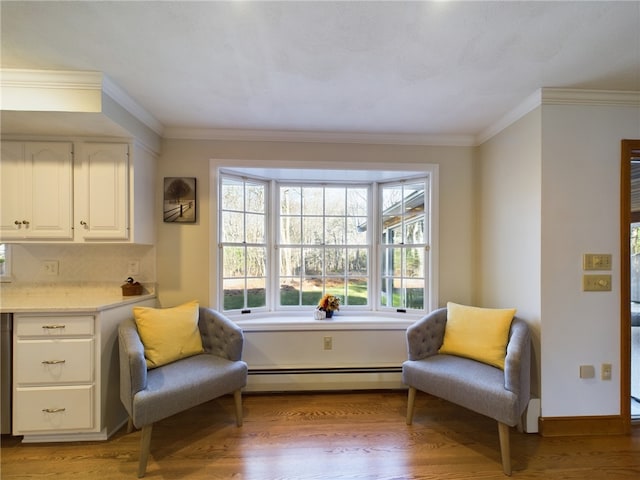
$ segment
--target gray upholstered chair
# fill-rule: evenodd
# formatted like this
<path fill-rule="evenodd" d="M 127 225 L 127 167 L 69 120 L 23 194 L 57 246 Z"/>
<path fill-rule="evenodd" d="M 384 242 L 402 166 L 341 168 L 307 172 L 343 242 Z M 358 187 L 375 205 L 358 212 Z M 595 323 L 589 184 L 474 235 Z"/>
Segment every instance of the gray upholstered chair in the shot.
<path fill-rule="evenodd" d="M 527 323 L 515 317 L 511 324 L 506 354 L 504 370 L 471 359 L 450 355 L 442 354 L 438 352 L 442 344 L 447 321 L 447 308 L 441 308 L 424 317 L 409 327 L 407 331 L 408 360 L 402 364 L 403 383 L 409 386 L 406 424 L 411 425 L 413 417 L 414 405 L 417 390 L 436 396 L 481 414 L 497 420 L 503 470 L 506 475 L 511 475 L 511 467 L 509 437 L 509 428 L 517 425 L 522 427 L 522 417 L 530 398 L 531 337 Z"/>
<path fill-rule="evenodd" d="M 199 328 L 205 353 L 185 358 L 153 369 L 147 370 L 143 347 L 134 319 L 124 321 L 119 327 L 120 397 L 129 415 L 128 432 L 135 427 L 142 429 L 138 477 L 145 475 L 153 423 L 200 404 L 226 394 L 234 393 L 237 426 L 242 426 L 242 413 L 241 390 L 247 383 L 247 364 L 241 360 L 243 344 L 243 334 L 240 328 L 217 311 L 200 307 L 199 312 Z"/>

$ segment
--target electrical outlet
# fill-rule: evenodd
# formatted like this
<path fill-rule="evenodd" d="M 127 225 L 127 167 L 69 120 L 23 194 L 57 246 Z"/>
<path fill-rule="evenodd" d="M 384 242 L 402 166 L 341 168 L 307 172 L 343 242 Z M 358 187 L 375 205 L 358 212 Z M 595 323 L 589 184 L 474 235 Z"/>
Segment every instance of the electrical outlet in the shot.
<path fill-rule="evenodd" d="M 42 266 L 43 270 L 46 275 L 53 276 L 57 276 L 59 273 L 59 264 L 58 260 L 44 260 Z"/>
<path fill-rule="evenodd" d="M 603 363 L 601 367 L 601 379 L 604 380 L 611 380 L 612 378 L 612 365 L 607 363 Z"/>
<path fill-rule="evenodd" d="M 140 271 L 140 264 L 139 260 L 129 260 L 127 264 L 127 271 L 126 275 L 128 276 L 139 275 Z"/>
<path fill-rule="evenodd" d="M 324 350 L 332 350 L 332 337 L 330 336 L 325 336 L 323 339 Z"/>

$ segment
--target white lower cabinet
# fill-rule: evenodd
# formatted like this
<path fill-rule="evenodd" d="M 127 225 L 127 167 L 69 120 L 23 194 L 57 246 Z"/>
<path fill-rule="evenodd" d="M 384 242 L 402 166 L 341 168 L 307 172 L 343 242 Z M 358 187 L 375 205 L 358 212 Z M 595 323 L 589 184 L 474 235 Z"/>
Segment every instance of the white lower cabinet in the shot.
<path fill-rule="evenodd" d="M 124 319 L 132 316 L 132 306 L 156 306 L 155 298 L 90 313 L 14 313 L 13 340 L 13 434 L 24 436 L 23 442 L 105 440 L 126 422 L 127 414 L 119 399 L 119 366 L 117 328 Z"/>

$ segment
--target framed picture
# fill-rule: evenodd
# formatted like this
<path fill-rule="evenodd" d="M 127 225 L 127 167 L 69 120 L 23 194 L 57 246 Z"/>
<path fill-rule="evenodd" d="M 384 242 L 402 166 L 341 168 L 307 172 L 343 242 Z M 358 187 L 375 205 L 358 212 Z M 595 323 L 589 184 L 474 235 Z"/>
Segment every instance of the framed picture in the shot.
<path fill-rule="evenodd" d="M 164 222 L 171 223 L 196 223 L 196 218 L 197 197 L 196 194 L 196 177 L 164 177 L 163 218 Z"/>

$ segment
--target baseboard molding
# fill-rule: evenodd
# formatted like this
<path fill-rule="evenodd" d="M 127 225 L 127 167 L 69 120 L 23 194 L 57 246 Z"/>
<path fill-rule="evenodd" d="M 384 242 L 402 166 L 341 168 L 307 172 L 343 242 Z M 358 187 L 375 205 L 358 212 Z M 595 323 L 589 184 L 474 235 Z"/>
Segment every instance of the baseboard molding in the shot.
<path fill-rule="evenodd" d="M 628 432 L 628 422 L 621 415 L 612 415 L 608 416 L 590 416 L 568 417 L 540 417 L 539 422 L 539 433 L 543 436 L 547 437 L 568 436 L 603 435 L 622 435 Z"/>

